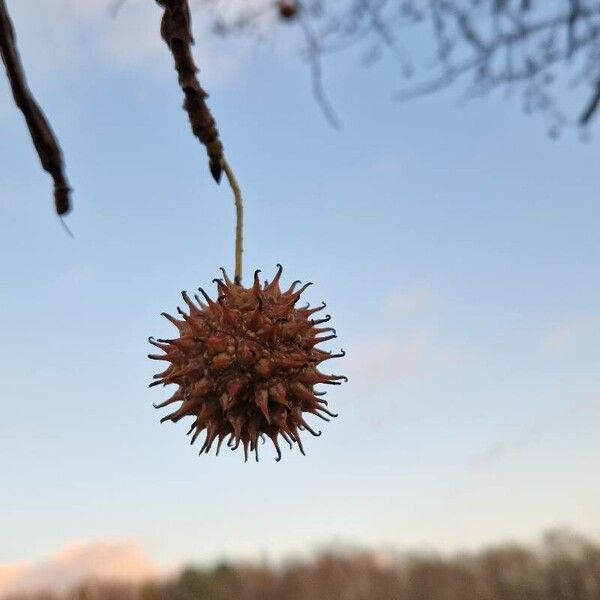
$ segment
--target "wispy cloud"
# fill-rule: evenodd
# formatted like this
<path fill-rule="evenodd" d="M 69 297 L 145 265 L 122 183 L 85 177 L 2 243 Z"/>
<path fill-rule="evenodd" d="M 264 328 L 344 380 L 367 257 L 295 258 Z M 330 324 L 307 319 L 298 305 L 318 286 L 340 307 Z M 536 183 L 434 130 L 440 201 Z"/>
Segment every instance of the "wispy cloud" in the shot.
<path fill-rule="evenodd" d="M 349 376 L 363 389 L 375 389 L 389 382 L 397 382 L 408 379 L 416 375 L 424 368 L 431 342 L 429 327 L 418 323 L 423 316 L 427 316 L 433 297 L 429 290 L 422 288 L 396 288 L 384 299 L 381 307 L 386 315 L 386 321 L 389 326 L 385 331 L 361 338 L 353 343 L 352 351 L 347 360 Z"/>
<path fill-rule="evenodd" d="M 102 581 L 134 583 L 161 578 L 161 572 L 145 555 L 136 541 L 107 541 L 101 540 L 85 544 L 74 544 L 65 548 L 46 560 L 30 564 L 0 565 L 0 598 L 5 598 L 11 595 L 39 593 L 45 591 L 64 593 L 87 581 Z"/>
<path fill-rule="evenodd" d="M 543 351 L 548 355 L 555 355 L 561 352 L 584 337 L 591 332 L 600 332 L 600 317 L 592 316 L 576 316 L 555 325 L 546 335 L 543 341 Z"/>
<path fill-rule="evenodd" d="M 396 382 L 407 379 L 415 375 L 423 365 L 426 354 L 428 339 L 427 333 L 423 330 L 418 330 L 411 333 L 404 339 L 396 336 L 386 335 L 364 339 L 353 345 L 353 350 L 347 361 L 349 375 L 363 388 L 370 388 L 377 387 L 388 382 Z"/>
<path fill-rule="evenodd" d="M 420 312 L 430 307 L 433 297 L 431 291 L 424 289 L 414 289 L 410 290 L 404 289 L 396 289 L 390 295 L 386 304 L 386 308 L 395 315 L 404 315 L 408 313 L 413 313 Z"/>
<path fill-rule="evenodd" d="M 498 439 L 492 442 L 470 458 L 469 463 L 472 467 L 486 468 L 510 456 L 517 456 L 535 444 L 549 438 L 555 439 L 562 431 L 580 431 L 582 424 L 595 423 L 600 415 L 600 402 L 595 398 L 585 401 L 579 401 L 574 404 L 553 413 L 540 415 L 537 419 L 530 421 L 528 425 L 508 435 L 503 439 Z"/>

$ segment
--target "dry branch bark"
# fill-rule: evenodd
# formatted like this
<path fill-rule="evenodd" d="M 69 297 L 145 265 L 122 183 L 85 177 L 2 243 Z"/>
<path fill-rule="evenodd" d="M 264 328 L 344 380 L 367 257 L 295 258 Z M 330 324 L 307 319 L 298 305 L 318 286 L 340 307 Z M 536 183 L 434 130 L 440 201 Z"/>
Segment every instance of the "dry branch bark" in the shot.
<path fill-rule="evenodd" d="M 49 123 L 28 87 L 24 70 L 19 55 L 13 26 L 4 0 L 0 0 L 0 53 L 5 66 L 15 102 L 24 115 L 33 142 L 43 167 L 52 177 L 54 181 L 54 194 L 56 211 L 60 216 L 65 215 L 71 208 L 70 197 L 71 190 L 66 177 L 62 151 Z"/>
<path fill-rule="evenodd" d="M 188 114 L 193 133 L 206 148 L 209 159 L 209 168 L 215 180 L 219 183 L 222 173 L 223 149 L 215 121 L 205 101 L 208 95 L 201 86 L 196 75 L 198 71 L 194 61 L 191 49 L 194 41 L 191 29 L 191 19 L 189 5 L 187 0 L 156 0 L 157 4 L 161 6 L 164 10 L 161 26 L 161 35 L 171 51 L 174 59 L 180 86 L 185 96 L 184 108 Z"/>

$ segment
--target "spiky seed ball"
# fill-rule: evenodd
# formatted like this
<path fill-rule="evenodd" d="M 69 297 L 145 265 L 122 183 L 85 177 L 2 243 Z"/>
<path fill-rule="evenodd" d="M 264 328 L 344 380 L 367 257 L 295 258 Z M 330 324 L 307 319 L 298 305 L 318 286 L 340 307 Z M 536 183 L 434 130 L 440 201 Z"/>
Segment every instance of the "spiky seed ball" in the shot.
<path fill-rule="evenodd" d="M 327 403 L 315 389 L 316 384 L 339 385 L 346 377 L 322 374 L 316 366 L 329 359 L 344 356 L 344 352 L 334 354 L 318 349 L 316 345 L 337 337 L 332 327 L 319 327 L 330 320 L 330 315 L 317 319 L 312 317 L 326 305 L 313 308 L 296 306 L 302 293 L 311 283 L 295 291 L 299 281 L 294 282 L 287 291 L 282 292 L 279 285 L 283 267 L 279 266 L 272 282 L 261 285 L 257 270 L 252 287 L 246 288 L 231 282 L 223 269 L 223 279 L 214 279 L 218 289 L 218 299 L 214 302 L 203 289 L 204 304 L 196 294 L 194 303 L 186 292 L 181 292 L 189 314 L 178 308 L 182 321 L 163 313 L 179 330 L 179 338 L 164 340 L 150 338 L 150 342 L 163 351 L 163 355 L 148 355 L 153 359 L 171 363 L 164 372 L 157 374 L 151 386 L 175 384 L 179 387 L 174 395 L 154 407 L 161 408 L 174 403 L 181 403 L 178 409 L 160 420 L 176 422 L 189 415 L 194 418 L 191 428 L 192 444 L 203 431 L 207 433 L 200 452 L 208 453 L 213 443 L 217 441 L 217 454 L 224 439 L 228 438 L 228 445 L 236 450 L 242 443 L 246 460 L 249 451 L 254 451 L 258 461 L 258 442 L 265 435 L 272 440 L 280 461 L 281 452 L 278 440 L 280 435 L 291 447 L 296 442 L 304 455 L 300 432 L 305 430 L 316 436 L 321 434 L 311 428 L 304 418 L 307 413 L 328 421 L 327 416 L 338 416 L 326 409 Z"/>

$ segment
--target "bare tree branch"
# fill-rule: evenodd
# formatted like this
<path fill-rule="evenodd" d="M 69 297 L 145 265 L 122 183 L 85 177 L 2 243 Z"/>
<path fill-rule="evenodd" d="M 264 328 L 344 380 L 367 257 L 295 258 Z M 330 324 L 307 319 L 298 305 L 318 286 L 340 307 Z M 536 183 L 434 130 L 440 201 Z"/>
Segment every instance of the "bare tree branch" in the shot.
<path fill-rule="evenodd" d="M 323 85 L 323 77 L 321 59 L 322 53 L 317 40 L 306 21 L 300 16 L 299 18 L 306 41 L 307 46 L 306 50 L 311 72 L 312 89 L 313 95 L 317 103 L 320 107 L 327 120 L 333 128 L 340 129 L 340 121 L 337 115 L 327 97 Z"/>
<path fill-rule="evenodd" d="M 112 17 L 116 17 L 119 13 L 125 4 L 127 0 L 113 0 L 109 7 L 109 11 Z"/>
<path fill-rule="evenodd" d="M 382 53 L 372 51 L 372 47 L 381 47 L 401 59 L 401 74 L 406 77 L 416 76 L 416 80 L 397 96 L 404 98 L 432 93 L 461 81 L 467 86 L 468 96 L 479 95 L 501 88 L 522 90 L 525 110 L 542 112 L 555 121 L 564 119 L 555 104 L 557 82 L 572 86 L 588 83 L 595 91 L 600 80 L 600 0 L 438 0 L 294 0 L 285 0 L 286 8 L 292 14 L 304 17 L 280 19 L 297 23 L 303 32 L 312 72 L 322 79 L 321 64 L 314 55 L 360 46 L 368 47 L 371 57 Z M 579 125 L 587 125 L 596 113 L 596 91 L 578 121 Z M 252 28 L 254 16 L 242 10 L 236 31 Z M 436 60 L 414 68 L 414 57 L 426 58 L 428 43 Z M 413 44 L 412 56 L 399 55 L 399 38 L 408 49 Z M 324 96 L 321 85 L 316 95 L 320 104 Z M 215 8 L 214 0 L 199 0 L 206 5 Z M 273 2 L 273 11 L 282 4 Z"/>
<path fill-rule="evenodd" d="M 21 63 L 16 43 L 16 39 L 13 26 L 4 0 L 0 0 L 0 50 L 15 102 L 24 115 L 33 142 L 43 167 L 52 177 L 54 182 L 54 190 L 55 208 L 58 215 L 65 215 L 70 209 L 70 195 L 71 191 L 66 176 L 61 148 L 45 116 L 28 87 L 24 70 Z"/>
<path fill-rule="evenodd" d="M 587 125 L 594 115 L 600 103 L 600 79 L 596 84 L 596 89 L 585 110 L 581 116 L 579 120 L 580 125 L 583 126 Z"/>
<path fill-rule="evenodd" d="M 170 49 L 174 59 L 180 86 L 185 96 L 184 107 L 188 114 L 193 133 L 206 148 L 209 159 L 209 167 L 214 180 L 219 182 L 222 174 L 223 164 L 223 147 L 221 143 L 215 121 L 205 101 L 208 95 L 201 86 L 196 75 L 198 71 L 192 55 L 191 48 L 194 42 L 191 26 L 191 18 L 189 6 L 187 0 L 155 0 L 164 10 L 161 26 L 161 35 Z"/>

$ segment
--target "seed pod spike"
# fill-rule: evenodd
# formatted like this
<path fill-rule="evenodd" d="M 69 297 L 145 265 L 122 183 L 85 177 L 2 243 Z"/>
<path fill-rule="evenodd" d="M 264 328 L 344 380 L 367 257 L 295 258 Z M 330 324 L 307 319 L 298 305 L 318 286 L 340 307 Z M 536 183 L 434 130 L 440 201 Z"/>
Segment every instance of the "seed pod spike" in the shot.
<path fill-rule="evenodd" d="M 322 433 L 320 430 L 317 432 L 316 432 L 304 421 L 303 420 L 302 424 L 305 429 L 315 437 L 318 437 L 322 435 Z"/>
<path fill-rule="evenodd" d="M 183 396 L 182 395 L 181 390 L 177 390 L 171 397 L 164 401 L 158 404 L 153 404 L 154 409 L 158 409 L 163 408 L 175 402 L 178 402 L 183 400 Z"/>
<path fill-rule="evenodd" d="M 164 312 L 160 314 L 171 322 L 180 332 L 184 330 L 184 328 L 185 322 L 181 321 L 178 320 L 173 317 L 167 313 Z"/>
<path fill-rule="evenodd" d="M 338 417 L 339 415 L 328 410 L 328 409 L 321 406 L 317 409 L 319 410 L 330 416 L 334 418 Z"/>
<path fill-rule="evenodd" d="M 309 287 L 315 284 L 312 283 L 314 282 L 308 282 L 300 289 L 293 295 L 297 296 L 299 300 L 299 298 L 304 291 Z"/>
<path fill-rule="evenodd" d="M 252 296 L 257 299 L 261 298 L 261 287 L 259 277 L 259 273 L 261 273 L 261 269 L 257 269 L 254 273 L 253 284 L 252 289 L 251 287 Z"/>
<path fill-rule="evenodd" d="M 320 311 L 325 309 L 327 305 L 324 301 L 321 306 L 315 307 L 311 309 L 312 308 L 300 309 L 305 313 L 307 317 Z"/>
<path fill-rule="evenodd" d="M 200 292 L 203 296 L 208 306 L 211 307 L 215 305 L 215 303 L 206 292 L 204 289 L 200 288 L 199 289 Z"/>
<path fill-rule="evenodd" d="M 231 287 L 232 285 L 232 283 L 228 276 L 226 271 L 224 267 L 220 267 L 220 269 L 223 275 L 223 278 L 227 287 Z"/>
<path fill-rule="evenodd" d="M 315 410 L 316 411 L 310 411 L 317 417 L 323 420 L 323 421 L 330 422 L 331 420 L 319 413 Z"/>
<path fill-rule="evenodd" d="M 202 310 L 206 309 L 206 307 L 203 303 L 200 298 L 197 294 L 194 294 L 194 297 L 200 308 Z"/>
<path fill-rule="evenodd" d="M 184 301 L 188 307 L 190 312 L 190 316 L 198 314 L 201 312 L 199 308 L 193 303 L 186 291 L 182 291 L 181 294 Z"/>
<path fill-rule="evenodd" d="M 320 338 L 315 338 L 317 344 L 326 342 L 337 338 L 337 334 L 333 334 L 331 335 Z"/>
<path fill-rule="evenodd" d="M 293 448 L 293 444 L 291 440 L 287 434 L 283 431 L 282 430 L 281 435 L 286 442 L 288 443 L 290 450 Z"/>
<path fill-rule="evenodd" d="M 155 338 L 151 337 L 149 339 L 148 337 L 148 342 L 158 348 L 166 352 L 169 348 L 169 347 L 168 343 L 163 343 L 162 344 L 163 340 L 156 340 Z"/>
<path fill-rule="evenodd" d="M 311 320 L 311 323 L 313 326 L 325 323 L 330 321 L 332 317 L 330 316 L 332 315 L 327 314 L 324 318 L 316 320 Z"/>
<path fill-rule="evenodd" d="M 291 285 L 286 292 L 283 293 L 284 296 L 287 296 L 293 294 L 294 292 L 295 287 L 301 283 L 301 281 L 299 280 L 295 280 Z"/>
<path fill-rule="evenodd" d="M 161 355 L 149 354 L 146 356 L 152 360 L 166 361 L 171 362 L 171 360 L 168 355 Z"/>
<path fill-rule="evenodd" d="M 300 451 L 303 456 L 306 456 L 305 451 L 303 447 L 301 439 L 299 435 L 295 435 L 297 445 L 298 445 Z"/>
<path fill-rule="evenodd" d="M 226 436 L 220 435 L 217 443 L 217 447 L 215 453 L 216 456 L 219 456 L 219 454 L 222 443 Z"/>
<path fill-rule="evenodd" d="M 264 289 L 264 293 L 269 294 L 277 294 L 281 295 L 281 292 L 279 286 L 280 279 L 283 271 L 283 268 L 281 264 L 277 264 L 277 270 L 276 274 L 271 283 L 267 284 Z"/>

